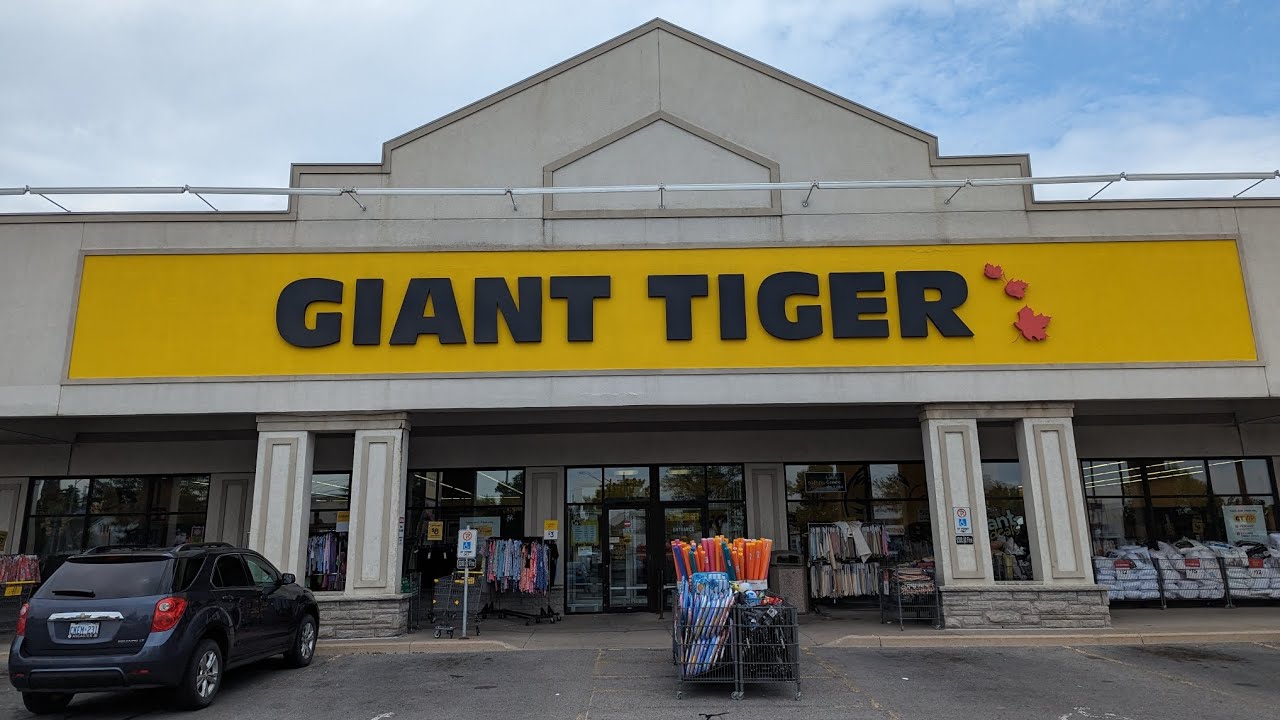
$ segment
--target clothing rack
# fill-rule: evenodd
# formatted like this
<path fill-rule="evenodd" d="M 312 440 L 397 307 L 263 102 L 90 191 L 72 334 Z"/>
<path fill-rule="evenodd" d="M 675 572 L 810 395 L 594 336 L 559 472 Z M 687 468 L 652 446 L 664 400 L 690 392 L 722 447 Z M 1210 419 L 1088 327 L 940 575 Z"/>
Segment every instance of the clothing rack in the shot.
<path fill-rule="evenodd" d="M 521 538 L 490 538 L 481 545 L 480 553 L 485 563 L 484 577 L 491 587 L 491 602 L 484 609 L 484 616 L 519 618 L 526 620 L 526 625 L 547 620 L 555 624 L 562 616 L 550 604 L 550 591 L 555 577 L 559 554 L 556 542 L 535 537 Z M 506 604 L 514 600 L 517 605 L 524 601 L 520 610 Z"/>
<path fill-rule="evenodd" d="M 812 523 L 808 525 L 808 557 L 810 588 L 809 596 L 816 599 L 833 599 L 874 596 L 880 593 L 880 561 L 891 556 L 888 536 L 883 525 L 854 522 Z"/>
<path fill-rule="evenodd" d="M 40 579 L 40 565 L 38 555 L 0 555 L 0 583 L 38 583 Z"/>
<path fill-rule="evenodd" d="M 339 591 L 344 589 L 345 583 L 347 552 L 347 533 L 340 533 L 336 531 L 324 531 L 310 535 L 308 542 L 307 564 L 308 584 L 312 590 L 323 591 Z"/>

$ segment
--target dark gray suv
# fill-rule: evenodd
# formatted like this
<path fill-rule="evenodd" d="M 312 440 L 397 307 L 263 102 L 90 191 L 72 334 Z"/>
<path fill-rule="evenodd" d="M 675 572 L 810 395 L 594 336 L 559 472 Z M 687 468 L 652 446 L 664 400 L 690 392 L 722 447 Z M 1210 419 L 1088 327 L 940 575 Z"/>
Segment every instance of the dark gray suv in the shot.
<path fill-rule="evenodd" d="M 160 548 L 108 546 L 70 558 L 57 569 L 22 608 L 9 657 L 8 671 L 11 684 L 21 692 L 27 709 L 36 714 L 61 712 L 77 693 L 170 687 L 180 708 L 200 709 L 214 701 L 224 670 L 283 653 L 290 667 L 308 666 L 314 655 L 319 619 L 315 597 L 257 553 L 219 542 Z"/>

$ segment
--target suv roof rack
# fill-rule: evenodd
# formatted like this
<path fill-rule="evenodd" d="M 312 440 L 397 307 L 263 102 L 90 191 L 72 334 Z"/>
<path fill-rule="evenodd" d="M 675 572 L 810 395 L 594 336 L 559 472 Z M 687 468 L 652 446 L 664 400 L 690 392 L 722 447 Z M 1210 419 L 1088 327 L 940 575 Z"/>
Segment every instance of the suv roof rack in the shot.
<path fill-rule="evenodd" d="M 234 548 L 232 544 L 225 542 L 201 542 L 199 543 L 185 543 L 175 548 L 174 551 L 184 551 L 205 548 Z"/>
<path fill-rule="evenodd" d="M 153 546 L 138 544 L 117 544 L 113 545 L 106 545 L 96 546 L 81 553 L 87 555 L 94 554 L 101 554 L 126 550 L 130 551 L 145 550 L 159 550 Z"/>

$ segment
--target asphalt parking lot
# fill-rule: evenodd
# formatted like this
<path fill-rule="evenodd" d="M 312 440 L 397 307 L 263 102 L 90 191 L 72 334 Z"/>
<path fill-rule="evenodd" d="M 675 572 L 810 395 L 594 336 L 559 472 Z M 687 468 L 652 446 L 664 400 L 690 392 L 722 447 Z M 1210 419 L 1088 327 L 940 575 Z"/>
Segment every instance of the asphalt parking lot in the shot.
<path fill-rule="evenodd" d="M 802 660 L 802 698 L 796 702 L 790 685 L 750 686 L 745 700 L 731 701 L 728 687 L 687 685 L 682 700 L 669 653 L 656 650 L 570 650 L 451 654 L 356 655 L 319 658 L 310 668 L 293 672 L 270 660 L 230 674 L 215 705 L 195 716 L 200 720 L 256 720 L 260 718 L 314 718 L 318 720 L 397 720 L 438 718 L 596 720 L 671 718 L 699 720 L 702 714 L 729 713 L 722 720 L 801 718 L 808 720 L 936 720 L 940 718 L 1107 720 L 1258 720 L 1274 716 L 1280 704 L 1280 647 L 1261 644 L 1211 645 L 910 649 L 805 649 Z M 86 720 L 185 717 L 168 709 L 163 693 L 86 695 L 74 700 L 66 716 Z M 0 718 L 28 718 L 18 694 L 9 687 L 0 692 Z"/>

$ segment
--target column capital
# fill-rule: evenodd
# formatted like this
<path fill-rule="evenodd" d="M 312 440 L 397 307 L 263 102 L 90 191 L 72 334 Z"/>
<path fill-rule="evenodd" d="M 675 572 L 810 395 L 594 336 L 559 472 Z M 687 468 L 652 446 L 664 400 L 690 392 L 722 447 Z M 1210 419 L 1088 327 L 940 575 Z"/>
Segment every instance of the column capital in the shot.
<path fill-rule="evenodd" d="M 1074 404 L 1069 402 L 1040 402 L 1036 403 L 977 403 L 955 404 L 933 404 L 921 406 L 919 417 L 921 421 L 930 420 L 1015 420 L 1027 418 L 1072 418 L 1074 413 Z"/>
<path fill-rule="evenodd" d="M 405 412 L 351 413 L 336 414 L 314 413 L 280 414 L 260 415 L 256 417 L 258 432 L 281 432 L 296 431 L 342 433 L 364 430 L 406 430 L 410 428 L 409 414 Z"/>

